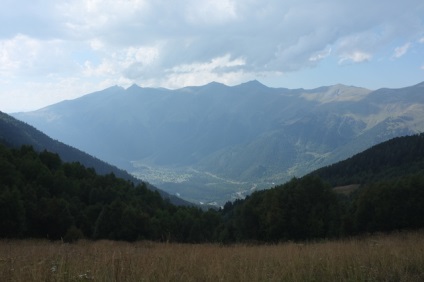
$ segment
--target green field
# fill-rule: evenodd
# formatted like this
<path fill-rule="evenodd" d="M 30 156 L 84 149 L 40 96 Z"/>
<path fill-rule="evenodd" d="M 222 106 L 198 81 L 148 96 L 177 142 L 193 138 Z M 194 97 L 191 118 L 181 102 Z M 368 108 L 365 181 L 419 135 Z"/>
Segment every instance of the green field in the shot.
<path fill-rule="evenodd" d="M 80 241 L 75 244 L 34 240 L 24 240 L 0 241 L 0 273 L 1 281 L 424 281 L 424 231 L 358 237 L 337 241 L 327 241 L 304 243 L 296 243 L 292 242 L 273 245 L 244 244 L 227 246 L 214 244 L 172 244 L 143 241 L 132 243 L 109 241 Z"/>

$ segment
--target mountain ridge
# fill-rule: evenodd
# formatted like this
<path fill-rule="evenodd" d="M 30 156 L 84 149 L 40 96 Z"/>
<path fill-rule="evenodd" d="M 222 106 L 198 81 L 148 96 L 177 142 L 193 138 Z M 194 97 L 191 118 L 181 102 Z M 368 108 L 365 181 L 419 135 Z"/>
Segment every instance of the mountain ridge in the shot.
<path fill-rule="evenodd" d="M 200 191 L 206 191 L 203 197 L 189 200 L 206 202 L 218 200 L 223 201 L 220 195 L 248 190 L 252 187 L 265 188 L 274 183 L 281 183 L 295 176 L 300 176 L 321 166 L 336 162 L 381 142 L 397 136 L 413 134 L 424 131 L 424 101 L 420 84 L 400 89 L 380 89 L 373 91 L 359 87 L 340 85 L 326 86 L 308 90 L 300 89 L 270 88 L 257 81 L 251 81 L 240 85 L 230 86 L 214 82 L 201 86 L 192 86 L 174 90 L 153 88 L 145 88 L 134 85 L 126 89 L 114 88 L 95 92 L 63 104 L 59 103 L 34 112 L 13 114 L 16 118 L 21 119 L 46 132 L 50 135 L 125 169 L 142 178 L 149 174 L 150 181 L 171 193 L 180 193 L 184 198 Z M 166 174 L 173 170 L 180 175 L 186 175 L 183 182 L 168 181 Z M 219 178 L 210 178 L 211 174 Z"/>

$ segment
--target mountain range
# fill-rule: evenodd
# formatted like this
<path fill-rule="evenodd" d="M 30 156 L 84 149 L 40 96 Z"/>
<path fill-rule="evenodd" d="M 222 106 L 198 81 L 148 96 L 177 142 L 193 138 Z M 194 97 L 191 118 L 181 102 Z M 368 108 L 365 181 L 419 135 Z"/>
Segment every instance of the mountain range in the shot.
<path fill-rule="evenodd" d="M 116 86 L 69 101 L 64 101 L 33 112 L 17 113 L 13 116 L 32 125 L 52 137 L 128 171 L 134 175 L 151 183 L 170 193 L 194 202 L 221 204 L 228 200 L 243 196 L 257 189 L 268 188 L 277 183 L 282 183 L 295 176 L 301 176 L 315 169 L 347 158 L 376 144 L 398 136 L 410 135 L 424 131 L 424 83 L 398 89 L 379 89 L 374 91 L 352 86 L 336 85 L 307 90 L 303 89 L 269 88 L 256 80 L 234 86 L 228 86 L 214 82 L 200 87 L 189 87 L 173 90 L 158 88 L 145 88 L 134 85 L 126 89 Z"/>

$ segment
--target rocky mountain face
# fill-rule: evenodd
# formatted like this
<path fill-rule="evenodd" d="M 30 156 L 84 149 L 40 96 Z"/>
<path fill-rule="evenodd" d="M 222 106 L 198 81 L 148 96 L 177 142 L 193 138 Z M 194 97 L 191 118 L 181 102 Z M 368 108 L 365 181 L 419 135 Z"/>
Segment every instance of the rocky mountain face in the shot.
<path fill-rule="evenodd" d="M 394 137 L 424 132 L 424 83 L 400 89 L 381 89 L 374 91 L 351 86 L 337 85 L 308 90 L 302 89 L 268 88 L 257 81 L 252 81 L 232 87 L 217 83 L 212 83 L 198 87 L 187 87 L 175 90 L 144 88 L 134 85 L 126 89 L 116 86 L 70 101 L 66 101 L 32 112 L 14 114 L 15 117 L 32 125 L 54 138 L 78 148 L 128 171 L 152 183 L 169 192 L 191 201 L 214 204 L 220 204 L 235 197 L 240 197 L 256 189 L 267 188 L 296 176 L 301 176 L 319 167 L 339 161 L 374 145 Z"/>

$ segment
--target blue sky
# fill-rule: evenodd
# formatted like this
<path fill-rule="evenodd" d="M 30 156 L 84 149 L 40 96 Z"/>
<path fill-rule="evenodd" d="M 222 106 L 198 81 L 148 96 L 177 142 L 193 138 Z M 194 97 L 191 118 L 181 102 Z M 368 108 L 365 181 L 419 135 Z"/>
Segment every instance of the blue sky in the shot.
<path fill-rule="evenodd" d="M 127 87 L 135 83 L 141 86 L 175 88 L 191 85 L 202 85 L 212 81 L 233 85 L 255 79 L 271 87 L 310 88 L 340 83 L 375 89 L 383 87 L 397 88 L 411 85 L 424 81 L 424 0 L 381 1 L 345 0 L 268 0 L 177 0 L 173 1 L 155 0 L 33 0 L 3 0 L 0 12 L 0 110 L 6 112 L 34 110 L 65 99 L 70 99 L 114 85 Z"/>

